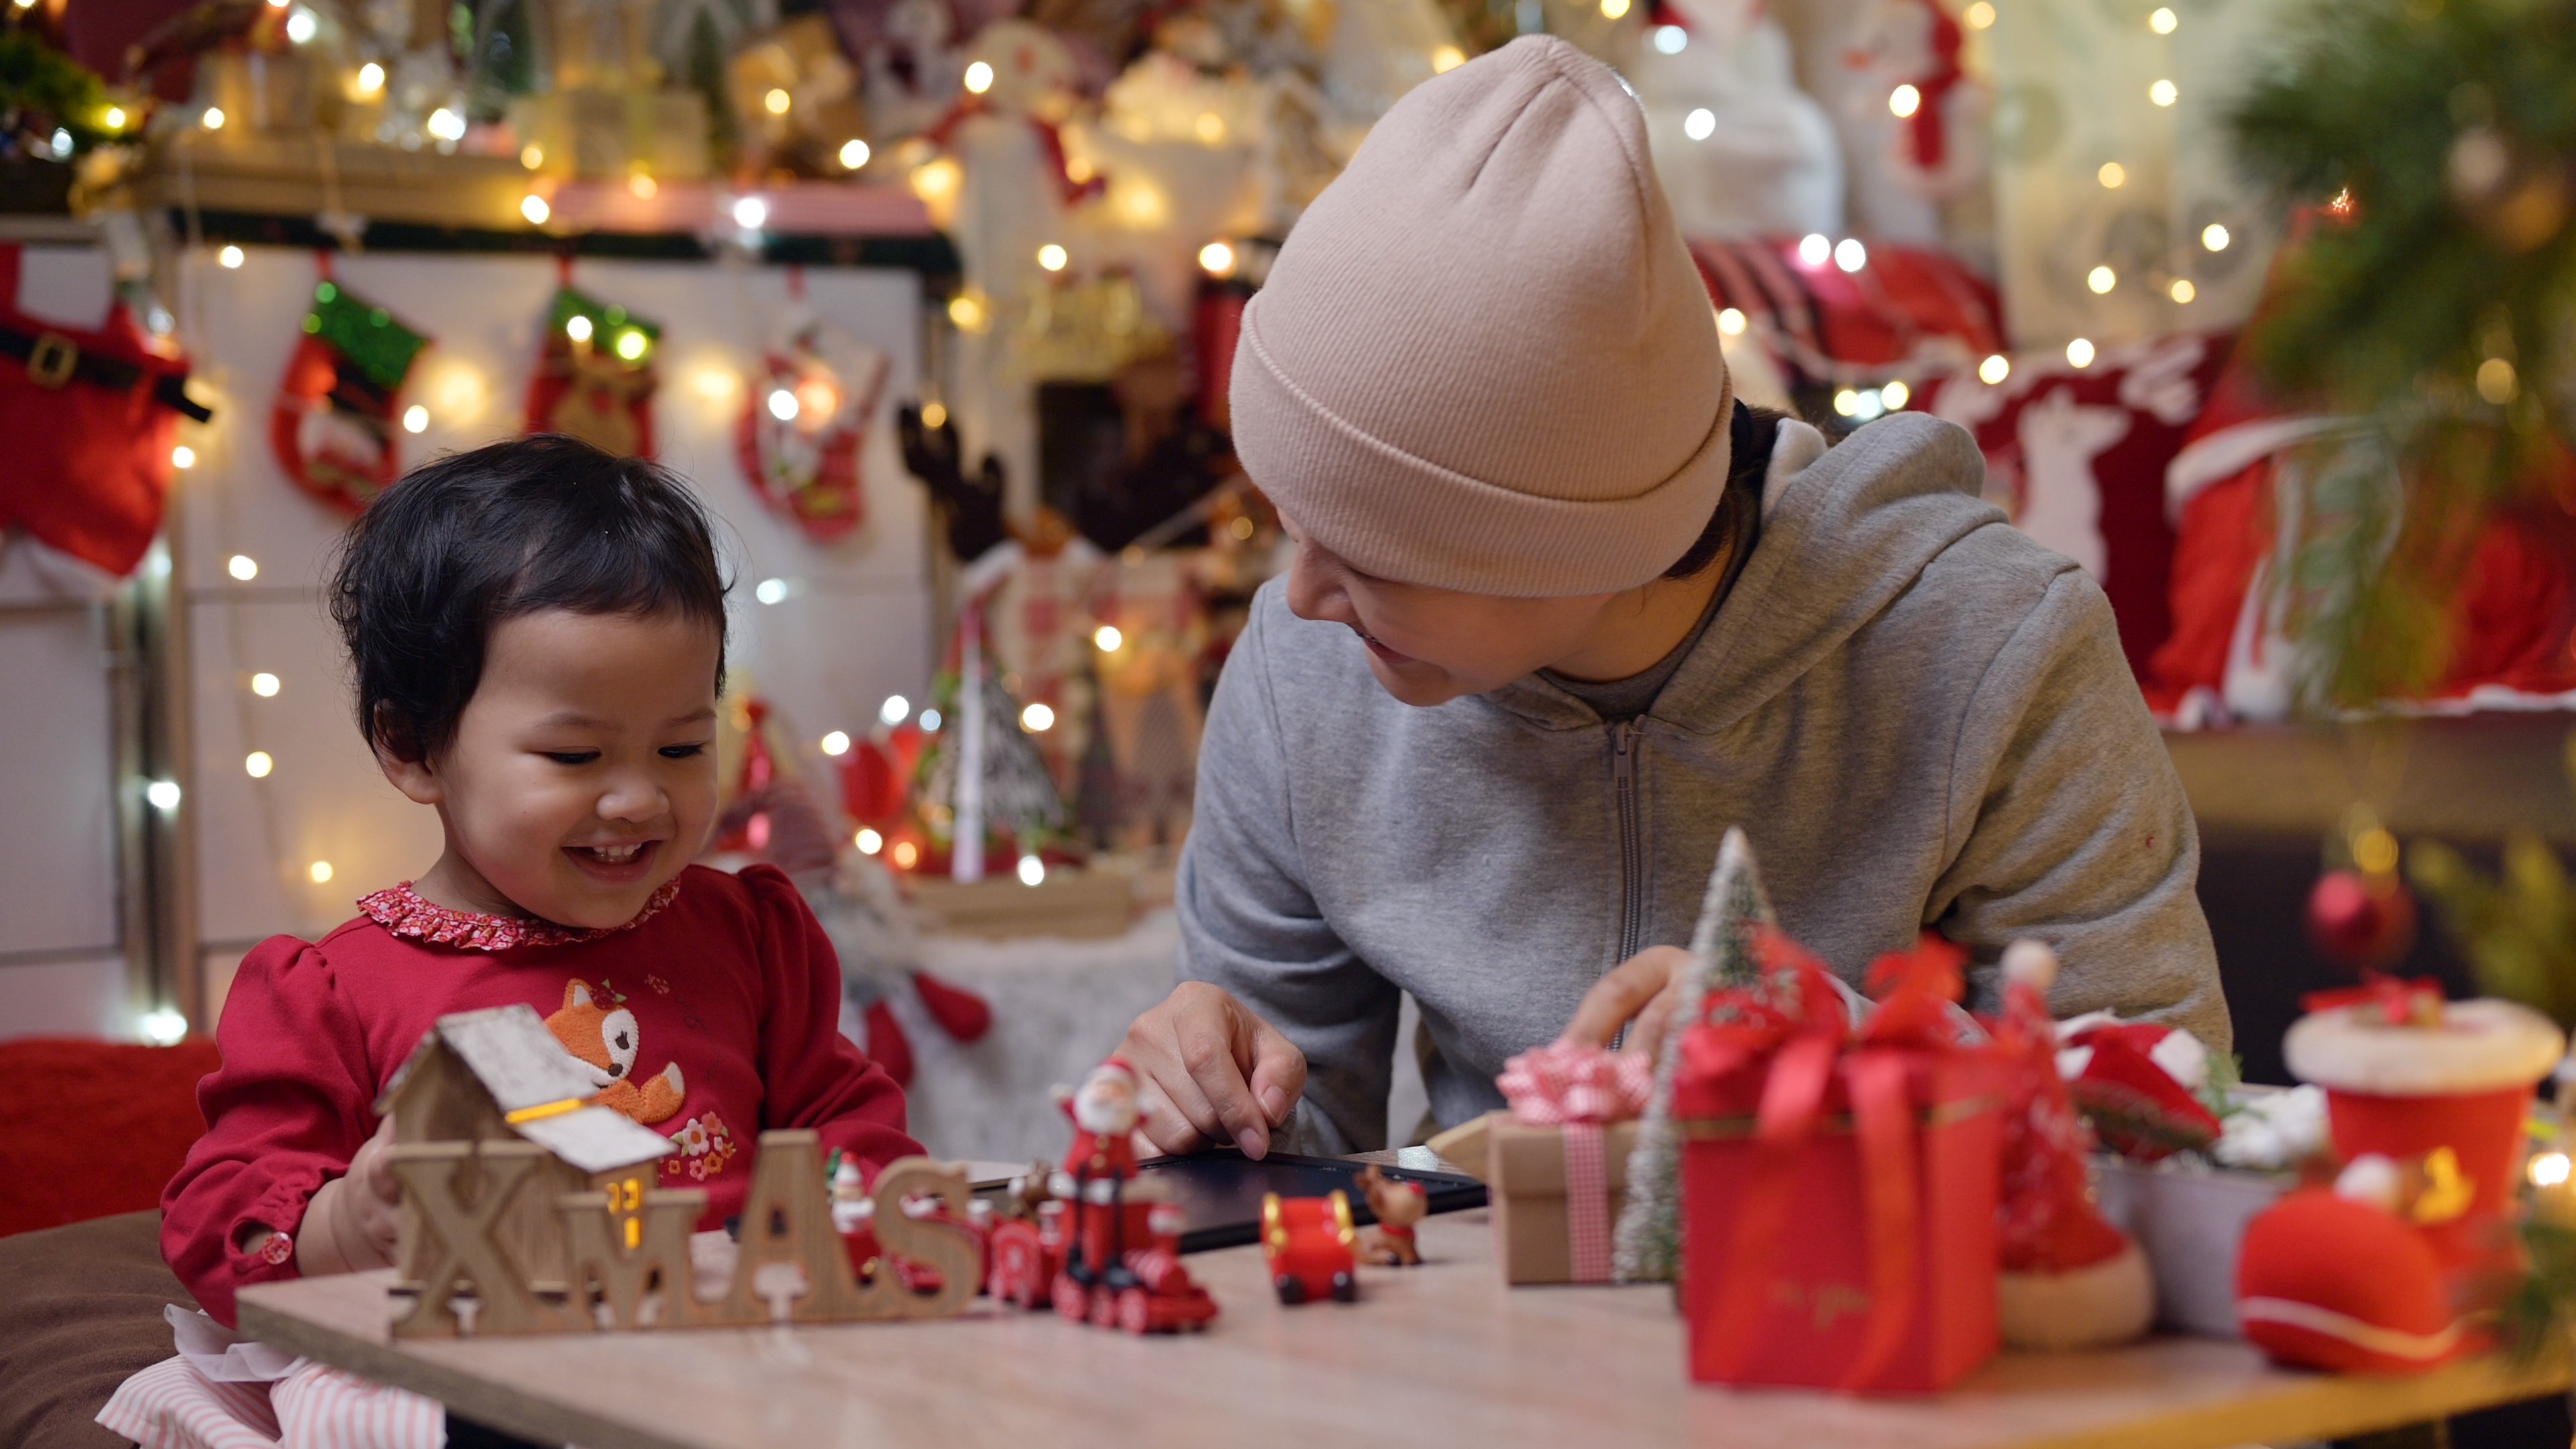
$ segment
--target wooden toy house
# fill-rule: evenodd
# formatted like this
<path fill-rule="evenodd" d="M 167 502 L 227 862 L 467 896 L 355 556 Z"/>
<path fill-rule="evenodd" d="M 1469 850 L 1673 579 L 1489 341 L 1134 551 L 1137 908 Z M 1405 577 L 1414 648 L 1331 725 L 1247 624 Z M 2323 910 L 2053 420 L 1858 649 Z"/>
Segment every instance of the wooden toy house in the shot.
<path fill-rule="evenodd" d="M 460 1202 L 474 1204 L 495 1188 L 511 1194 L 491 1225 L 490 1236 L 534 1292 L 552 1295 L 567 1289 L 565 1220 L 557 1205 L 565 1193 L 592 1193 L 609 1209 L 612 1238 L 631 1250 L 640 1244 L 643 1195 L 656 1182 L 658 1160 L 676 1149 L 672 1141 L 608 1107 L 589 1104 L 597 1086 L 525 1004 L 443 1016 L 394 1075 L 375 1108 L 392 1118 L 398 1160 L 448 1162 L 448 1187 Z M 427 1260 L 453 1247 L 425 1231 L 421 1194 L 403 1193 L 397 1259 L 404 1284 L 421 1281 Z M 536 1153 L 481 1150 L 488 1144 L 528 1144 Z"/>

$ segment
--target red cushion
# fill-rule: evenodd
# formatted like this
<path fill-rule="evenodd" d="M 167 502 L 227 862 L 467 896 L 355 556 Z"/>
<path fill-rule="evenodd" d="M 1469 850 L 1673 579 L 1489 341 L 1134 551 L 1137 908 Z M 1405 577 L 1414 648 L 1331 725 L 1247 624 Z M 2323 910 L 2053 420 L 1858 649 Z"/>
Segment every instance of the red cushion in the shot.
<path fill-rule="evenodd" d="M 162 1190 L 206 1127 L 196 1102 L 196 1087 L 221 1061 L 214 1041 L 198 1038 L 167 1048 L 83 1040 L 39 1038 L 0 1042 L 0 1139 L 11 1143 L 7 1171 L 0 1171 L 0 1236 L 156 1207 Z"/>

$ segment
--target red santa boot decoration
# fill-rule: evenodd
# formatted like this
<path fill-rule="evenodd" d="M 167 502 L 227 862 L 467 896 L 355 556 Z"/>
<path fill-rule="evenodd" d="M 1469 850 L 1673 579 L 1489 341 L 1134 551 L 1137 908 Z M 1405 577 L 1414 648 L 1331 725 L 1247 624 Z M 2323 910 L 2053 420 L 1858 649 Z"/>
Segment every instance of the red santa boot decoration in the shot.
<path fill-rule="evenodd" d="M 2446 1003 L 2432 981 L 2402 982 L 2381 976 L 2361 987 L 2308 996 L 2309 1012 L 2285 1034 L 2283 1056 L 2292 1075 L 2325 1089 L 2333 1149 L 2348 1162 L 2370 1154 L 2385 1157 L 2422 1176 L 2427 1186 L 2406 1209 L 2446 1268 L 2511 1267 L 2519 1252 L 2509 1225 L 2524 1130 L 2537 1083 L 2552 1073 L 2566 1053 L 2566 1038 L 2554 1024 L 2529 1008 L 2493 998 Z"/>
<path fill-rule="evenodd" d="M 2414 1220 L 2438 1188 L 2417 1177 L 2410 1192 L 2409 1174 L 2389 1157 L 2369 1153 L 2350 1162 L 2332 1189 L 2309 1188 L 2289 1193 L 2252 1222 L 2241 1244 L 2236 1288 L 2239 1317 L 2247 1339 L 2281 1364 L 2340 1372 L 2397 1375 L 2423 1372 L 2484 1344 L 2467 1326 L 2452 1288 L 2454 1283 L 2427 1231 Z"/>
<path fill-rule="evenodd" d="M 2120 1343 L 2142 1336 L 2151 1323 L 2156 1299 L 2149 1267 L 2135 1243 L 2100 1215 L 2091 1195 L 2087 1158 L 2091 1143 L 2057 1068 L 2057 1034 L 2045 1000 L 2060 965 L 2053 951 L 2040 942 L 2016 941 L 2002 959 L 2006 984 L 2003 1011 L 1992 1027 L 1997 1044 L 2013 1065 L 2003 1125 L 2003 1190 L 1999 1244 L 2000 1329 L 2005 1343 L 2024 1349 L 2073 1349 Z"/>

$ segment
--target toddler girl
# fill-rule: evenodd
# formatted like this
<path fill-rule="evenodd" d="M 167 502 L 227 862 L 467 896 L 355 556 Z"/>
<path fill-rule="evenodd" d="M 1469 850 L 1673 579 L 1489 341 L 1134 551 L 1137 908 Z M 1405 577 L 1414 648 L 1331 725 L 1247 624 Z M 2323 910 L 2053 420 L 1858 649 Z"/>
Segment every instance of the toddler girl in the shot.
<path fill-rule="evenodd" d="M 440 815 L 445 851 L 424 875 L 360 899 L 361 914 L 314 943 L 275 936 L 244 958 L 219 1024 L 223 1064 L 199 1089 L 208 1129 L 164 1194 L 163 1253 L 210 1314 L 230 1323 L 241 1284 L 390 1265 L 397 1218 L 378 1095 L 441 1014 L 518 1003 L 534 1008 L 601 1090 L 594 1099 L 679 1142 L 659 1166 L 662 1185 L 709 1190 L 708 1228 L 740 1210 L 758 1131 L 810 1127 L 869 1171 L 912 1152 L 900 1088 L 836 1031 L 841 981 L 832 948 L 785 875 L 764 865 L 731 875 L 690 864 L 713 820 L 718 793 L 713 743 L 725 641 L 724 583 L 704 515 L 684 485 L 656 467 L 557 436 L 494 445 L 419 468 L 380 498 L 350 531 L 329 598 L 354 666 L 359 726 L 392 785 Z"/>

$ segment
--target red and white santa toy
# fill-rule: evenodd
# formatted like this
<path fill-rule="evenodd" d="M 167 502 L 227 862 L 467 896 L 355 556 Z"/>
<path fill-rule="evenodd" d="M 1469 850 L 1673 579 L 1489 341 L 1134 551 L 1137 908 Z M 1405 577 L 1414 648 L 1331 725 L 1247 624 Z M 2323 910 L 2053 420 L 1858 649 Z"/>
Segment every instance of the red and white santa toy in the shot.
<path fill-rule="evenodd" d="M 1140 1115 L 1137 1079 L 1131 1065 L 1113 1056 L 1091 1071 L 1080 1086 L 1062 1098 L 1061 1105 L 1076 1128 L 1061 1169 L 1078 1184 L 1132 1180 L 1136 1174 L 1137 1160 L 1133 1137 Z"/>

